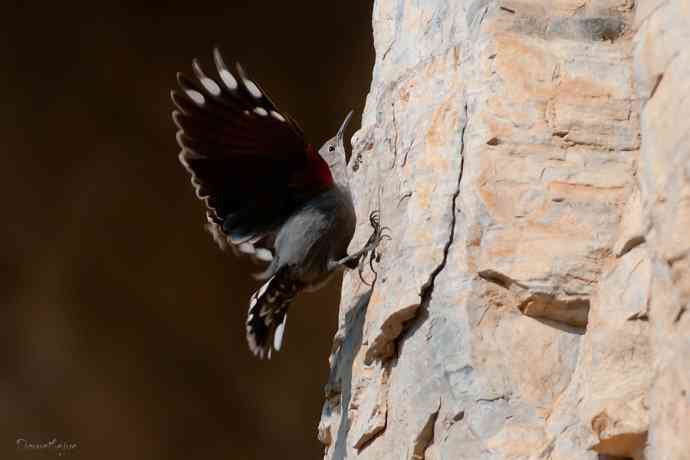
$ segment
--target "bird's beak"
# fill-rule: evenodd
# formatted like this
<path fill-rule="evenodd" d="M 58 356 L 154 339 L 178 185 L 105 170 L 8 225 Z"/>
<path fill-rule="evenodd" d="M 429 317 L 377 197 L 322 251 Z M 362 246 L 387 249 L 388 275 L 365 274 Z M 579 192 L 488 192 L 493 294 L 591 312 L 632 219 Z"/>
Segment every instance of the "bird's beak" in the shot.
<path fill-rule="evenodd" d="M 348 124 L 353 114 L 353 113 L 352 109 L 347 115 L 341 126 L 338 131 L 336 137 L 337 145 L 343 148 L 343 151 L 345 151 L 343 140 L 344 134 Z"/>

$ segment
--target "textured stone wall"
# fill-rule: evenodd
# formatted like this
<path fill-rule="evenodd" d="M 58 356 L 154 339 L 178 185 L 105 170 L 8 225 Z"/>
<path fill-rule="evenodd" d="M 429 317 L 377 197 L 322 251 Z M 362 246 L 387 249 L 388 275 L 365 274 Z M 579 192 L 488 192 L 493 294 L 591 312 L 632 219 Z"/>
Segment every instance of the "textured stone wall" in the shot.
<path fill-rule="evenodd" d="M 638 172 L 640 203 L 635 213 L 637 239 L 646 249 L 651 277 L 646 309 L 649 320 L 653 378 L 649 398 L 650 417 L 649 458 L 667 460 L 690 459 L 690 312 L 690 159 L 690 16 L 690 0 L 661 1 L 642 0 L 637 7 L 634 68 L 641 108 L 640 112 L 642 139 Z"/>
<path fill-rule="evenodd" d="M 384 225 L 391 227 L 392 240 L 385 242 L 373 289 L 360 282 L 356 274 L 346 276 L 319 433 L 327 459 L 536 459 L 569 460 L 615 458 L 686 459 L 690 450 L 690 314 L 685 314 L 690 296 L 690 53 L 690 9 L 688 2 L 576 0 L 530 2 L 474 0 L 376 0 L 372 17 L 377 60 L 361 128 L 354 136 L 352 166 L 358 216 L 380 207 Z M 369 234 L 368 222 L 362 218 L 352 247 L 360 246 Z"/>

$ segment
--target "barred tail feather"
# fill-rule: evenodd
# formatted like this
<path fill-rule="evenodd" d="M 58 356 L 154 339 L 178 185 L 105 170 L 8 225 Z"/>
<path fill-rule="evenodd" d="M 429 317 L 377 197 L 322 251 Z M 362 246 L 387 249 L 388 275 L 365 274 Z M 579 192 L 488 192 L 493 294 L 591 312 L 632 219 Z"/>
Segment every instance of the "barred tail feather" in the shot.
<path fill-rule="evenodd" d="M 273 347 L 276 351 L 280 351 L 282 347 L 282 342 L 287 320 L 287 309 L 283 315 L 282 322 L 280 322 L 276 328 L 274 335 Z"/>
<path fill-rule="evenodd" d="M 292 283 L 287 280 L 284 272 L 280 272 L 269 279 L 251 296 L 248 313 L 246 327 L 248 344 L 251 352 L 260 358 L 268 357 L 270 359 L 273 350 L 279 351 L 282 347 L 288 308 L 291 301 L 301 288 L 300 283 Z"/>

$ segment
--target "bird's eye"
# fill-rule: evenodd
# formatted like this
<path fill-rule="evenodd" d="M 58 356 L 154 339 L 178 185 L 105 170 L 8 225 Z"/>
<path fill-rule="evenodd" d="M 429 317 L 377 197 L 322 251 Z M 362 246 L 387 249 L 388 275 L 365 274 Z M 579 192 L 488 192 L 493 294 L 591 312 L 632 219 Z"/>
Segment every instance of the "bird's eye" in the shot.
<path fill-rule="evenodd" d="M 328 149 L 330 151 L 328 152 L 333 152 L 335 150 L 335 146 L 334 145 L 330 145 Z"/>

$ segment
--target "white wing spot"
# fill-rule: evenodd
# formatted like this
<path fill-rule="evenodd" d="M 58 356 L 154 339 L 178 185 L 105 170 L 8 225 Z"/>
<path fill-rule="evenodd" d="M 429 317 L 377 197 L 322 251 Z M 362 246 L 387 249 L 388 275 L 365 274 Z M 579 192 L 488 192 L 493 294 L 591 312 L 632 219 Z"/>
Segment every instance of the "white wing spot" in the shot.
<path fill-rule="evenodd" d="M 260 260 L 262 261 L 269 262 L 273 260 L 273 256 L 270 250 L 265 248 L 257 248 L 256 250 L 255 257 Z"/>
<path fill-rule="evenodd" d="M 247 110 L 245 110 L 243 111 L 244 115 L 249 116 L 250 112 Z"/>
<path fill-rule="evenodd" d="M 262 93 L 259 89 L 255 83 L 250 80 L 246 79 L 244 79 L 244 84 L 247 89 L 252 96 L 257 99 L 262 97 Z"/>
<path fill-rule="evenodd" d="M 205 103 L 205 99 L 203 95 L 199 92 L 198 91 L 189 89 L 190 90 L 185 90 L 187 95 L 192 101 L 198 105 L 202 105 Z"/>
<path fill-rule="evenodd" d="M 256 107 L 253 112 L 261 116 L 267 116 L 268 114 L 268 113 L 264 108 L 260 107 Z"/>
<path fill-rule="evenodd" d="M 255 249 L 253 244 L 249 242 L 244 242 L 238 245 L 238 247 L 239 251 L 246 254 L 253 254 L 255 253 Z"/>
<path fill-rule="evenodd" d="M 237 89 L 238 85 L 237 81 L 234 77 L 229 71 L 225 69 L 220 69 L 219 74 L 223 82 L 228 89 L 233 90 Z"/>
<path fill-rule="evenodd" d="M 286 119 L 281 114 L 277 112 L 272 110 L 270 113 L 271 116 L 277 120 L 282 122 L 286 122 Z"/>
<path fill-rule="evenodd" d="M 206 89 L 208 92 L 215 96 L 216 96 L 220 95 L 221 91 L 220 87 L 218 85 L 215 81 L 211 79 L 206 77 L 201 79 L 200 80 L 202 84 Z"/>

